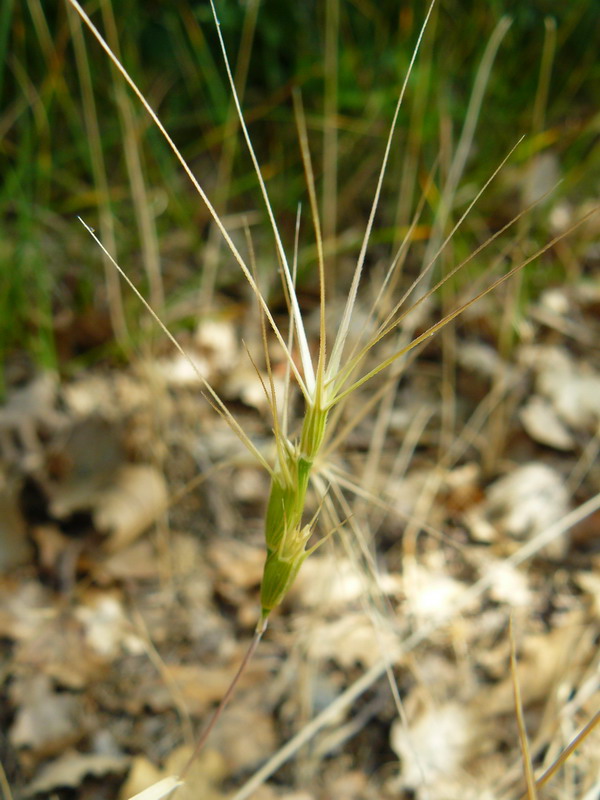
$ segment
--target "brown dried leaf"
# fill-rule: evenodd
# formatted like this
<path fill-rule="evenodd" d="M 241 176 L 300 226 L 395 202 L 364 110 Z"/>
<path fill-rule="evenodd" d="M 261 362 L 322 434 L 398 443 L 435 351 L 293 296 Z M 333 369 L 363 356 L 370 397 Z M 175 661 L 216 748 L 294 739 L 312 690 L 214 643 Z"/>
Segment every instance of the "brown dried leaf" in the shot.
<path fill-rule="evenodd" d="M 263 571 L 265 555 L 262 548 L 256 547 L 237 540 L 229 539 L 217 539 L 209 545 L 207 554 L 217 571 L 218 578 L 232 584 L 237 587 L 245 590 L 259 585 Z"/>
<path fill-rule="evenodd" d="M 98 496 L 111 481 L 123 458 L 120 433 L 114 424 L 97 415 L 78 420 L 66 431 L 57 436 L 48 448 L 46 455 L 43 485 L 49 500 L 52 514 L 58 518 L 64 518 L 77 511 L 90 509 L 97 501 Z"/>
<path fill-rule="evenodd" d="M 307 560 L 291 590 L 289 597 L 294 603 L 306 608 L 326 608 L 328 612 L 334 613 L 363 597 L 367 588 L 367 580 L 360 566 L 352 560 L 329 555 L 316 555 Z M 400 579 L 394 575 L 384 575 L 381 579 L 378 589 L 388 595 L 398 594 L 401 587 Z"/>
<path fill-rule="evenodd" d="M 159 712 L 174 707 L 175 703 L 172 686 L 176 686 L 177 695 L 183 702 L 190 715 L 203 715 L 211 705 L 220 701 L 226 691 L 243 655 L 244 646 L 235 649 L 228 664 L 211 667 L 194 664 L 170 664 L 164 668 L 168 678 L 167 682 L 163 679 L 147 688 L 147 695 L 145 702 L 155 711 Z M 240 680 L 239 691 L 262 682 L 266 679 L 265 666 L 258 660 L 251 662 Z"/>
<path fill-rule="evenodd" d="M 551 404 L 545 399 L 536 395 L 521 409 L 519 415 L 522 425 L 529 436 L 537 442 L 562 451 L 572 450 L 575 446 L 575 439 L 560 418 Z"/>
<path fill-rule="evenodd" d="M 113 485 L 104 491 L 96 500 L 94 511 L 94 521 L 97 529 L 110 535 L 106 547 L 111 553 L 127 546 L 147 529 L 167 507 L 168 493 L 164 477 L 156 468 L 148 465 L 129 465 L 122 466 L 115 476 Z"/>
<path fill-rule="evenodd" d="M 403 788 L 418 791 L 417 797 L 443 797 L 458 800 L 462 795 L 458 792 L 466 790 L 464 775 L 465 764 L 471 759 L 478 746 L 481 733 L 476 714 L 466 705 L 453 700 L 439 706 L 432 705 L 422 710 L 415 719 L 411 721 L 408 730 L 399 719 L 393 724 L 390 736 L 390 746 L 401 760 L 400 783 Z"/>
<path fill-rule="evenodd" d="M 4 461 L 10 464 L 15 463 L 21 471 L 37 470 L 41 465 L 43 453 L 37 434 L 38 425 L 46 425 L 49 429 L 60 428 L 64 422 L 64 417 L 55 408 L 58 386 L 57 377 L 52 373 L 46 372 L 39 375 L 27 385 L 10 391 L 3 406 L 0 406 L 0 453 Z"/>
<path fill-rule="evenodd" d="M 67 752 L 41 769 L 37 777 L 26 788 L 26 797 L 38 794 L 49 797 L 51 792 L 60 789 L 75 789 L 80 786 L 86 776 L 94 776 L 99 777 L 109 774 L 120 774 L 125 772 L 130 761 L 128 757 L 122 756 L 95 754 L 86 754 L 74 752 Z"/>
<path fill-rule="evenodd" d="M 333 621 L 321 623 L 313 622 L 307 634 L 306 649 L 308 658 L 324 662 L 330 659 L 347 669 L 359 664 L 367 668 L 380 661 L 383 653 L 392 652 L 397 644 L 396 634 L 388 630 L 376 630 L 373 622 L 365 614 L 346 612 L 342 617 Z"/>
<path fill-rule="evenodd" d="M 468 514 L 468 522 L 477 538 L 484 538 L 486 529 L 517 539 L 532 538 L 563 517 L 569 511 L 569 493 L 563 476 L 557 471 L 542 462 L 531 462 L 515 469 L 492 484 L 488 489 L 486 500 Z M 549 557 L 560 558 L 568 545 L 566 539 L 558 539 L 544 550 Z"/>
<path fill-rule="evenodd" d="M 81 624 L 73 616 L 61 615 L 47 608 L 37 609 L 37 615 L 32 615 L 32 623 L 30 628 L 24 628 L 15 654 L 15 663 L 18 669 L 25 671 L 37 671 L 54 679 L 62 686 L 78 689 L 83 688 L 104 675 L 108 666 L 107 660 L 87 646 Z"/>
<path fill-rule="evenodd" d="M 27 537 L 27 531 L 25 522 L 18 500 L 18 486 L 5 483 L 0 475 L 0 573 L 25 563 L 33 556 L 33 549 Z"/>
<path fill-rule="evenodd" d="M 87 597 L 85 603 L 78 606 L 75 611 L 75 616 L 82 624 L 86 642 L 90 648 L 102 658 L 112 661 L 123 652 L 136 655 L 144 653 L 146 649 L 144 642 L 135 632 L 124 610 L 119 595 L 114 592 L 90 592 Z"/>
<path fill-rule="evenodd" d="M 67 746 L 77 742 L 86 732 L 84 708 L 80 697 L 70 693 L 56 691 L 49 677 L 43 674 L 38 674 L 26 679 L 17 680 L 11 691 L 12 699 L 17 707 L 15 719 L 10 729 L 9 738 L 15 748 L 27 748 L 38 757 L 43 757 L 60 752 Z"/>
<path fill-rule="evenodd" d="M 238 702 L 231 705 L 212 735 L 211 747 L 222 754 L 228 775 L 257 767 L 268 755 L 276 750 L 278 741 L 274 720 L 265 701 L 263 685 L 239 697 Z M 242 730 L 245 734 L 241 735 Z"/>

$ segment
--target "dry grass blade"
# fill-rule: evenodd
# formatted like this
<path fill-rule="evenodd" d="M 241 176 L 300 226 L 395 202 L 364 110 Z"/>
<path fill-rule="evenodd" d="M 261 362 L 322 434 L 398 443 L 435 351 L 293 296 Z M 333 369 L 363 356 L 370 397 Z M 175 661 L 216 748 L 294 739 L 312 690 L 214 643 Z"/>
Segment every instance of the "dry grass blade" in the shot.
<path fill-rule="evenodd" d="M 522 700 L 517 667 L 516 642 L 514 632 L 513 616 L 511 615 L 509 621 L 510 655 L 511 674 L 514 694 L 515 712 L 518 727 L 523 766 L 527 788 L 527 794 L 528 800 L 537 800 L 536 784 L 534 776 L 526 727 L 524 717 Z"/>
<path fill-rule="evenodd" d="M 510 278 L 518 273 L 553 247 L 559 242 L 582 225 L 585 221 L 598 212 L 599 208 L 594 208 L 574 223 L 565 231 L 550 241 L 525 260 L 515 266 L 470 300 L 448 314 L 421 334 L 413 339 L 409 344 L 397 351 L 363 376 L 346 389 L 336 394 L 334 404 L 352 393 L 371 379 L 383 371 L 399 358 L 405 355 L 427 339 L 433 336 L 450 322 L 458 317 L 468 308 L 493 291 Z M 362 352 L 357 358 L 365 358 Z M 384 334 L 376 340 L 383 338 Z M 373 343 L 368 347 L 372 347 Z"/>
<path fill-rule="evenodd" d="M 231 414 L 221 399 L 206 379 L 200 372 L 193 361 L 162 322 L 157 314 L 130 279 L 97 237 L 93 229 L 80 218 L 81 223 L 132 290 L 178 351 L 188 362 L 208 393 L 207 400 L 217 413 L 224 419 L 247 449 L 268 472 L 272 473 L 272 468 L 241 427 L 237 421 Z"/>
<path fill-rule="evenodd" d="M 536 781 L 536 788 L 542 788 L 558 771 L 566 762 L 573 753 L 594 729 L 600 725 L 600 710 L 592 718 L 576 736 L 555 761 Z M 520 800 L 526 800 L 527 795 L 523 795 Z"/>

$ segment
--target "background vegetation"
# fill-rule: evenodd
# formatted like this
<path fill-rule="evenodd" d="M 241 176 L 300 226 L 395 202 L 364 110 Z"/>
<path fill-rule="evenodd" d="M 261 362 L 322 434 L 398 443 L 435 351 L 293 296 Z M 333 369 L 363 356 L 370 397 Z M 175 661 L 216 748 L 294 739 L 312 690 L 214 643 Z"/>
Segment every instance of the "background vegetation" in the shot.
<path fill-rule="evenodd" d="M 209 221 L 155 130 L 124 90 L 97 44 L 83 33 L 63 2 L 32 0 L 22 3 L 6 0 L 0 14 L 0 147 L 2 240 L 0 246 L 0 358 L 12 365 L 15 354 L 29 353 L 39 365 L 57 367 L 115 354 L 113 326 L 135 332 L 140 326 L 131 319 L 131 297 L 121 299 L 113 278 L 104 279 L 100 259 L 74 218 L 79 214 L 99 228 L 107 245 L 160 306 L 201 285 L 208 266 Z M 594 150 L 598 134 L 597 88 L 600 72 L 596 43 L 600 32 L 598 5 L 592 0 L 570 2 L 498 0 L 486 3 L 440 1 L 409 88 L 382 211 L 379 240 L 397 239 L 397 226 L 407 221 L 424 180 L 439 153 L 442 173 L 463 122 L 477 66 L 494 28 L 504 14 L 513 18 L 494 65 L 463 183 L 481 185 L 519 136 L 530 134 L 507 172 L 467 225 L 465 250 L 514 211 L 513 199 L 526 174 L 510 172 L 536 154 L 553 153 L 563 182 L 550 202 L 587 195 L 593 176 Z M 306 197 L 290 97 L 293 86 L 300 88 L 308 111 L 318 182 L 323 178 L 323 130 L 337 137 L 337 174 L 330 169 L 326 196 L 337 197 L 332 245 L 337 253 L 352 252 L 369 206 L 383 143 L 424 9 L 422 2 L 340 2 L 338 35 L 328 39 L 327 20 L 336 4 L 310 2 L 291 4 L 283 14 L 278 1 L 219 3 L 223 32 L 232 57 L 239 52 L 245 78 L 244 108 L 281 224 L 291 239 L 297 203 Z M 237 147 L 231 119 L 231 102 L 207 2 L 139 3 L 127 0 L 112 8 L 107 0 L 86 4 L 114 44 L 116 28 L 122 58 L 152 102 L 218 208 L 228 214 L 245 213 L 255 223 L 260 207 L 248 158 Z M 220 287 L 235 292 L 239 276 L 223 260 L 218 269 Z M 325 74 L 337 62 L 337 94 Z M 311 251 L 307 248 L 301 266 L 311 265 Z M 170 317 L 187 317 L 180 304 Z M 259 254 L 270 270 L 272 254 Z M 548 219 L 537 214 L 535 224 L 544 227 Z"/>

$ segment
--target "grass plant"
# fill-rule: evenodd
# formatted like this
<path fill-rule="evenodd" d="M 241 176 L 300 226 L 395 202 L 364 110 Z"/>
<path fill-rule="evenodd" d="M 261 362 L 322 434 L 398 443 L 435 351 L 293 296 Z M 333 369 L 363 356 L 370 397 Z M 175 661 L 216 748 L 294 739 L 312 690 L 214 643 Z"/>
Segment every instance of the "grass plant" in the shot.
<path fill-rule="evenodd" d="M 360 484 L 338 472 L 329 459 L 338 441 L 361 422 L 361 413 L 346 413 L 350 401 L 367 387 L 371 391 L 364 408 L 380 407 L 381 437 L 385 432 L 393 395 L 405 360 L 479 300 L 499 288 L 580 226 L 593 211 L 542 244 L 535 243 L 527 256 L 517 250 L 508 269 L 498 276 L 483 274 L 488 282 L 457 302 L 452 281 L 478 260 L 486 261 L 492 245 L 514 231 L 520 241 L 534 238 L 523 227 L 532 207 L 523 207 L 466 256 L 454 260 L 451 250 L 456 235 L 518 147 L 518 143 L 504 154 L 463 206 L 455 221 L 456 198 L 474 140 L 478 117 L 496 53 L 509 25 L 502 19 L 491 36 L 468 103 L 463 129 L 451 158 L 442 156 L 424 183 L 423 203 L 410 214 L 419 174 L 419 131 L 424 122 L 423 99 L 430 79 L 426 60 L 417 76 L 420 92 L 409 122 L 409 148 L 390 241 L 396 250 L 375 294 L 371 310 L 359 336 L 354 330 L 359 298 L 394 147 L 397 126 L 422 41 L 426 53 L 432 42 L 426 38 L 435 3 L 430 5 L 416 39 L 388 131 L 364 231 L 339 317 L 333 324 L 328 320 L 329 280 L 340 272 L 333 253 L 342 198 L 338 190 L 336 118 L 340 100 L 334 82 L 327 83 L 323 151 L 325 162 L 321 213 L 311 154 L 309 123 L 299 92 L 294 95 L 295 117 L 312 222 L 318 279 L 318 339 L 314 347 L 298 288 L 299 243 L 289 258 L 239 98 L 249 66 L 243 63 L 236 80 L 231 68 L 216 8 L 211 4 L 236 119 L 229 117 L 224 125 L 230 133 L 239 125 L 259 187 L 272 233 L 283 295 L 288 309 L 288 328 L 281 327 L 258 278 L 251 245 L 246 257 L 224 222 L 225 201 L 222 196 L 214 203 L 120 57 L 115 21 L 109 4 L 103 4 L 106 40 L 76 0 L 68 0 L 104 49 L 113 66 L 123 142 L 150 297 L 149 303 L 118 264 L 109 187 L 85 51 L 76 25 L 70 21 L 80 70 L 90 159 L 100 195 L 99 235 L 83 223 L 103 251 L 114 329 L 124 342 L 128 336 L 124 303 L 111 275 L 117 269 L 184 357 L 186 353 L 162 323 L 165 302 L 158 253 L 158 236 L 149 212 L 150 202 L 137 146 L 133 112 L 123 87 L 127 83 L 170 147 L 200 197 L 216 230 L 251 288 L 257 305 L 264 371 L 256 367 L 271 415 L 274 457 L 265 454 L 248 435 L 204 376 L 199 374 L 207 399 L 271 478 L 264 523 L 265 562 L 260 594 L 260 615 L 250 649 L 214 717 L 196 746 L 195 756 L 230 698 L 237 680 L 257 646 L 273 611 L 282 603 L 306 559 L 345 523 L 354 528 L 353 509 L 346 505 L 340 488 L 350 487 L 360 494 Z M 415 239 L 427 205 L 435 205 L 421 270 L 399 297 L 396 289 L 410 243 Z M 327 35 L 330 72 L 338 69 L 334 43 L 340 23 L 338 2 L 327 2 Z M 286 374 L 284 395 L 277 393 L 270 353 L 270 340 L 274 337 L 284 356 Z M 418 313 L 438 291 L 446 291 L 440 320 L 422 328 Z M 534 125 L 541 126 L 553 44 L 549 43 L 542 67 Z M 212 297 L 218 251 L 209 251 L 203 300 Z M 222 161 L 221 177 L 227 185 L 231 179 L 232 149 Z M 364 502 L 376 502 L 367 477 L 361 490 Z M 303 410 L 298 420 L 292 410 L 297 393 L 302 398 Z M 147 796 L 160 797 L 175 787 L 172 781 Z M 250 16 L 247 36 L 251 39 L 257 17 Z M 375 460 L 378 450 L 374 439 L 370 457 Z M 209 91 L 224 91 L 216 80 Z M 530 775 L 530 797 L 536 790 Z M 322 511 L 327 524 L 319 526 Z"/>

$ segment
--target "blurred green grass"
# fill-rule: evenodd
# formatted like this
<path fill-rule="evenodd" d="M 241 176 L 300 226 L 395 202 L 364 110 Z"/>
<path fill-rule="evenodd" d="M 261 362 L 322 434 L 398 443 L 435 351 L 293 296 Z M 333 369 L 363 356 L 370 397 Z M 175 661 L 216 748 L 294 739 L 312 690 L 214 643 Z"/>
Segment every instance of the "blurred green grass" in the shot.
<path fill-rule="evenodd" d="M 6 0 L 0 12 L 0 222 L 0 356 L 4 365 L 16 354 L 28 353 L 38 365 L 63 368 L 75 358 L 85 362 L 119 353 L 110 333 L 116 314 L 99 254 L 77 222 L 76 214 L 95 226 L 101 213 L 110 216 L 118 258 L 142 290 L 152 294 L 152 274 L 145 265 L 151 255 L 139 242 L 145 237 L 124 147 L 126 141 L 138 149 L 145 187 L 142 199 L 160 251 L 161 280 L 167 304 L 202 285 L 210 221 L 160 137 L 134 102 L 129 135 L 118 117 L 119 90 L 105 55 L 85 31 L 83 35 L 96 114 L 102 165 L 91 143 L 85 116 L 85 81 L 74 38 L 75 17 L 69 20 L 66 2 Z M 597 157 L 600 13 L 596 0 L 570 2 L 499 0 L 482 3 L 440 1 L 415 68 L 402 114 L 374 242 L 375 251 L 397 239 L 397 227 L 414 208 L 425 175 L 439 155 L 441 176 L 465 118 L 474 76 L 488 40 L 502 16 L 509 15 L 513 22 L 498 51 L 461 186 L 480 186 L 523 132 L 531 135 L 511 161 L 507 179 L 495 182 L 453 245 L 459 258 L 519 209 L 510 205 L 529 158 L 548 151 L 556 158 L 563 181 L 550 202 L 567 197 L 574 205 L 593 194 Z M 337 98 L 335 116 L 325 118 L 326 19 L 334 0 L 289 4 L 284 11 L 276 0 L 263 0 L 254 27 L 248 22 L 253 3 L 225 2 L 217 4 L 223 33 L 234 65 L 243 36 L 252 38 L 243 106 L 287 244 L 292 242 L 297 204 L 306 196 L 291 102 L 292 87 L 300 87 L 307 112 L 319 187 L 327 170 L 321 167 L 324 127 L 335 125 L 338 152 L 336 250 L 343 255 L 354 251 L 367 216 L 386 135 L 425 8 L 423 2 L 339 2 Z M 239 143 L 230 149 L 232 170 L 219 173 L 219 162 L 231 136 L 230 97 L 208 2 L 142 3 L 128 0 L 114 5 L 122 59 L 149 98 L 220 211 L 227 215 L 262 214 L 249 159 Z M 556 25 L 548 89 L 537 131 L 534 116 L 549 15 Z M 237 293 L 238 272 L 225 261 L 218 268 L 219 287 Z M 137 305 L 124 293 L 122 315 L 129 332 L 139 329 Z M 99 0 L 85 6 L 102 30 L 109 0 Z M 71 334 L 92 309 L 98 336 Z M 547 237 L 547 214 L 535 213 L 530 224 L 532 236 Z M 273 252 L 264 253 L 257 225 L 258 269 L 277 264 Z M 436 201 L 433 194 L 424 214 L 424 223 L 432 220 Z M 310 271 L 311 247 L 303 249 L 301 268 Z M 562 278 L 560 265 L 551 277 Z"/>

